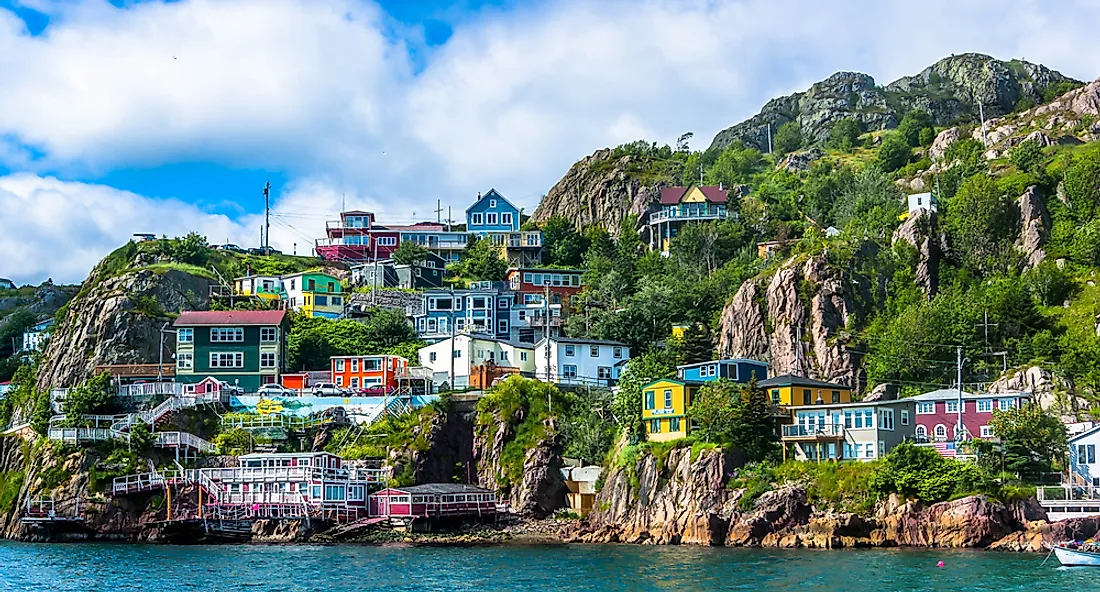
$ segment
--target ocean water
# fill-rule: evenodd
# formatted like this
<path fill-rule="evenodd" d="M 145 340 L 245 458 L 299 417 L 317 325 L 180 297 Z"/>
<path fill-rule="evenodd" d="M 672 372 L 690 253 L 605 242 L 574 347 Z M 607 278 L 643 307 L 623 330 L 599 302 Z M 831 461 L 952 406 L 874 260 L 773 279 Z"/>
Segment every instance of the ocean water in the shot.
<path fill-rule="evenodd" d="M 934 590 L 972 591 L 1100 590 L 1100 568 L 1060 568 L 1053 557 L 1042 567 L 1043 555 L 956 551 L 896 550 L 777 551 L 771 550 L 610 545 L 446 547 L 298 546 L 164 546 L 113 544 L 34 544 L 0 543 L 0 590 L 39 591 L 163 591 L 273 590 L 283 592 L 339 590 L 516 591 L 612 591 L 825 590 Z"/>

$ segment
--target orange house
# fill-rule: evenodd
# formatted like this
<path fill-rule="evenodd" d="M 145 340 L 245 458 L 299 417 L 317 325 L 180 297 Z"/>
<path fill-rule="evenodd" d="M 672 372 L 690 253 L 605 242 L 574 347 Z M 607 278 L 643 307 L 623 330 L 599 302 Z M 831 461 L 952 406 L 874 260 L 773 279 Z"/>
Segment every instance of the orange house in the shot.
<path fill-rule="evenodd" d="M 335 356 L 331 358 L 332 375 L 334 384 L 339 388 L 377 390 L 379 394 L 392 391 L 397 389 L 398 376 L 404 372 L 408 365 L 408 361 L 403 357 L 388 355 L 379 356 Z"/>

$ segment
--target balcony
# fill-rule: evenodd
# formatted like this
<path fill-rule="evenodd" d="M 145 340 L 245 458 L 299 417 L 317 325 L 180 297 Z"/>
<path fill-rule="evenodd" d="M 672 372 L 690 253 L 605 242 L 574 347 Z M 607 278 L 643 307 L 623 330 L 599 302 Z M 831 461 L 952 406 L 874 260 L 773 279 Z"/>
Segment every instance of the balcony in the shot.
<path fill-rule="evenodd" d="M 786 440 L 825 439 L 836 439 L 843 438 L 845 430 L 844 426 L 840 424 L 809 425 L 796 424 L 782 426 L 782 439 Z"/>
<path fill-rule="evenodd" d="M 507 238 L 507 247 L 511 249 L 520 248 L 538 248 L 542 246 L 542 233 L 538 231 L 529 231 L 531 232 L 510 233 Z"/>
<path fill-rule="evenodd" d="M 736 215 L 731 215 L 725 207 L 720 207 L 713 206 L 706 208 L 692 208 L 674 207 L 661 210 L 650 214 L 649 223 L 652 224 L 663 222 L 678 221 L 691 221 L 722 220 L 728 217 L 732 217 L 736 218 Z"/>

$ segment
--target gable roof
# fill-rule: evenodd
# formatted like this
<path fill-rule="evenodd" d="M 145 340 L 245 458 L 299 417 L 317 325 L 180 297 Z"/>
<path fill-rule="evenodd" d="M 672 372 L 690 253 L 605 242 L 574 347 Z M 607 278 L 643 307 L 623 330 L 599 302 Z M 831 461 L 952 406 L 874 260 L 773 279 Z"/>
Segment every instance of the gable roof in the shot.
<path fill-rule="evenodd" d="M 940 389 L 909 397 L 911 399 L 922 402 L 956 400 L 958 397 L 958 389 Z M 1016 397 L 1031 398 L 1033 393 L 1027 392 L 985 393 L 977 393 L 962 391 L 962 400 L 992 399 Z"/>
<path fill-rule="evenodd" d="M 472 485 L 456 483 L 431 483 L 398 488 L 394 488 L 395 490 L 414 494 L 445 494 L 468 493 L 494 493 L 487 489 Z"/>
<path fill-rule="evenodd" d="M 1100 424 L 1097 425 L 1089 429 L 1068 438 L 1067 442 L 1071 443 L 1075 442 L 1092 435 L 1100 431 Z"/>
<path fill-rule="evenodd" d="M 730 358 L 728 359 L 712 360 L 708 361 L 682 365 L 678 366 L 677 369 L 693 368 L 713 364 L 749 363 L 766 367 L 770 366 L 767 362 L 745 358 Z"/>
<path fill-rule="evenodd" d="M 781 386 L 801 386 L 851 390 L 849 386 L 831 383 L 810 378 L 787 373 L 789 374 L 780 375 L 758 382 L 758 386 L 762 388 Z"/>
<path fill-rule="evenodd" d="M 709 203 L 727 203 L 728 199 L 728 192 L 722 188 L 717 186 L 690 186 L 686 187 L 668 187 L 662 188 L 660 198 L 660 204 L 665 205 L 677 205 L 692 187 L 698 187 L 704 195 Z"/>
<path fill-rule="evenodd" d="M 483 201 L 491 197 L 491 198 L 501 200 L 508 204 L 510 207 L 518 212 L 518 208 L 502 195 L 493 188 L 490 188 L 487 192 L 483 194 L 472 204 L 464 211 L 468 212 Z"/>
<path fill-rule="evenodd" d="M 621 342 L 609 340 L 585 339 L 580 338 L 550 337 L 551 341 L 561 344 L 586 345 L 602 345 L 622 347 L 629 347 L 628 344 Z M 537 343 L 540 345 L 547 340 L 544 338 Z"/>
<path fill-rule="evenodd" d="M 180 313 L 173 325 L 177 327 L 234 325 L 259 326 L 273 326 L 282 324 L 286 317 L 286 312 L 282 310 L 264 311 L 254 311 L 235 310 L 231 311 L 185 311 Z"/>

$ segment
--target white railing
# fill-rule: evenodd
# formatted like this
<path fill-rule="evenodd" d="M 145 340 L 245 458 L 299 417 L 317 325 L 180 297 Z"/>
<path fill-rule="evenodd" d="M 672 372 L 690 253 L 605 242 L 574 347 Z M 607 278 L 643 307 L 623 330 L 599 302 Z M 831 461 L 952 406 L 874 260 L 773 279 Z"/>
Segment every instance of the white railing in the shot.
<path fill-rule="evenodd" d="M 149 397 L 159 395 L 171 395 L 178 396 L 183 394 L 183 384 L 176 382 L 155 382 L 151 383 L 144 383 L 118 386 L 117 397 L 134 398 L 138 398 Z"/>
<path fill-rule="evenodd" d="M 113 438 L 112 430 L 103 428 L 49 428 L 48 433 L 49 439 L 71 444 L 77 444 L 88 442 L 105 441 Z"/>
<path fill-rule="evenodd" d="M 280 414 L 270 414 L 266 415 L 243 417 L 223 417 L 221 423 L 224 428 L 259 429 L 306 429 L 328 424 L 334 421 L 332 417 L 319 417 L 315 418 L 291 416 Z"/>
<path fill-rule="evenodd" d="M 204 453 L 212 453 L 216 451 L 216 446 L 210 442 L 186 432 L 153 432 L 154 437 L 155 435 L 154 446 L 165 448 L 180 447 L 191 448 Z"/>
<path fill-rule="evenodd" d="M 796 425 L 783 425 L 782 437 L 839 437 L 843 435 L 845 429 L 844 425 L 840 424 L 808 425 L 794 424 Z"/>
<path fill-rule="evenodd" d="M 685 212 L 670 212 L 662 210 L 650 214 L 650 222 L 653 223 L 666 221 L 685 220 L 716 220 L 728 218 L 728 212 L 724 209 L 711 208 L 704 212 L 693 211 Z"/>

